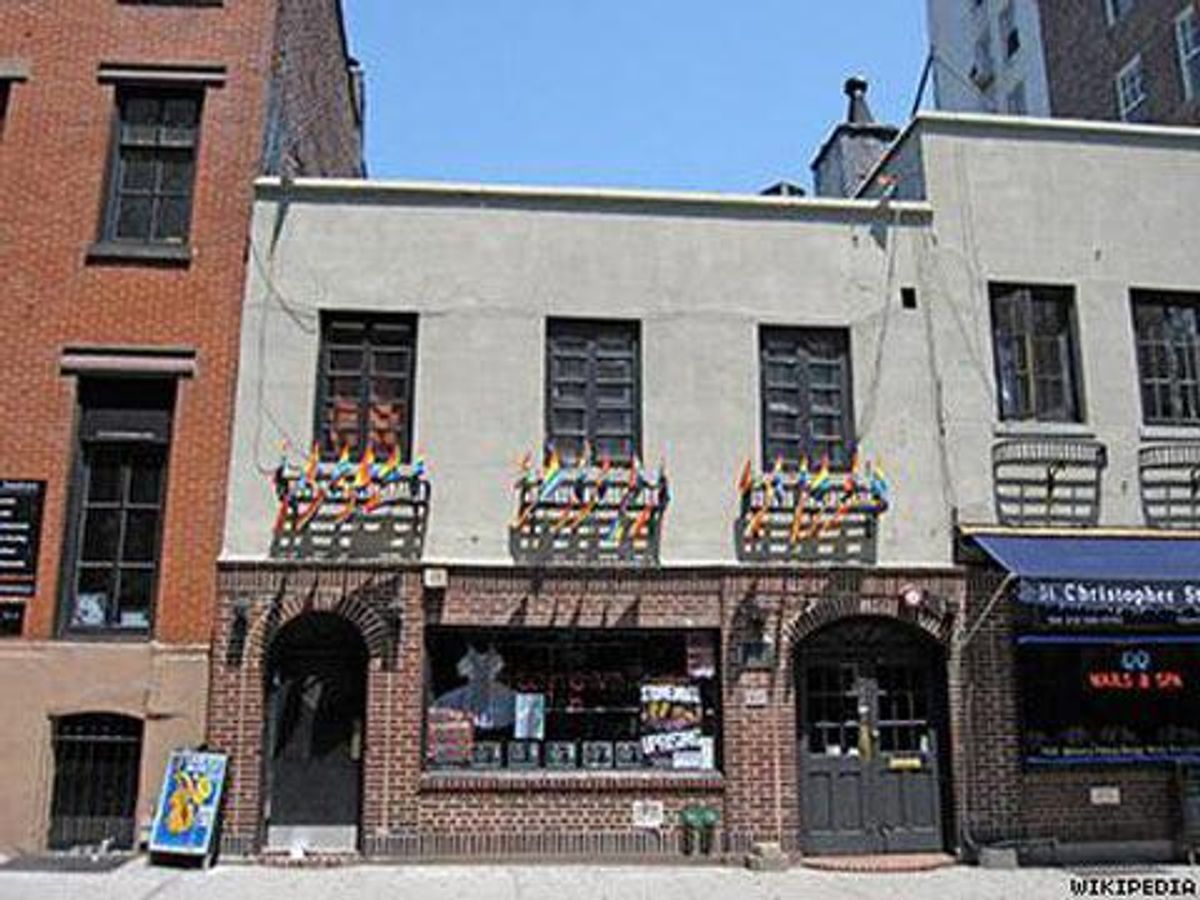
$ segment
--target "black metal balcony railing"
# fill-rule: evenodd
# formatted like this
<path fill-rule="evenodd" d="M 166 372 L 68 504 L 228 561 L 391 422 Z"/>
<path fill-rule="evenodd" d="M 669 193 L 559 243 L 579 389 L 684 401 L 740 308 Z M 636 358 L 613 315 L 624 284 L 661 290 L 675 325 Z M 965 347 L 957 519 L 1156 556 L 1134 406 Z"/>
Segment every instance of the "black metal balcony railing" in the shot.
<path fill-rule="evenodd" d="M 1200 443 L 1173 443 L 1147 446 L 1139 450 L 1139 469 L 1141 497 L 1145 522 L 1151 527 L 1167 529 L 1200 529 Z"/>
<path fill-rule="evenodd" d="M 1003 525 L 1075 527 L 1096 525 L 1100 519 L 1102 473 L 1108 462 L 1104 444 L 1090 440 L 1031 438 L 1001 441 L 993 446 L 993 484 L 997 521 Z"/>
<path fill-rule="evenodd" d="M 658 563 L 664 515 L 671 501 L 665 468 L 661 464 L 652 479 L 637 463 L 617 465 L 589 463 L 564 467 L 554 457 L 536 471 L 527 457 L 514 487 L 517 494 L 517 510 L 510 526 L 510 551 L 515 561 L 534 564 L 609 563 L 644 565 Z"/>
<path fill-rule="evenodd" d="M 423 459 L 401 465 L 397 456 L 380 463 L 369 449 L 359 461 L 352 461 L 346 452 L 335 462 L 321 462 L 315 449 L 303 466 L 294 466 L 283 460 L 275 473 L 274 484 L 279 503 L 270 555 L 275 558 L 317 560 L 359 559 L 409 561 L 420 559 L 423 550 L 430 491 Z"/>
<path fill-rule="evenodd" d="M 779 466 L 771 473 L 753 476 L 747 462 L 737 483 L 741 499 L 739 516 L 734 525 L 734 540 L 738 558 L 743 561 L 792 563 L 797 562 L 875 563 L 877 556 L 877 520 L 889 507 L 890 486 L 882 470 L 873 464 L 860 468 L 854 463 L 848 472 L 830 472 L 826 466 L 811 474 L 806 467 L 786 472 Z"/>

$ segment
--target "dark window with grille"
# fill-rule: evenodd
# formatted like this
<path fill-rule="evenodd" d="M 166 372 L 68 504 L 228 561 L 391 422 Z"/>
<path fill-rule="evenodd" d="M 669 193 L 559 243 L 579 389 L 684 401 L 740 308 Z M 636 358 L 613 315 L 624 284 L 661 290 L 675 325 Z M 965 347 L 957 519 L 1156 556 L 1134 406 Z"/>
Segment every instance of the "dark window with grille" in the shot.
<path fill-rule="evenodd" d="M 1133 306 L 1140 384 L 1144 419 L 1147 424 L 1194 425 L 1200 423 L 1200 294 L 1180 294 L 1133 291 Z"/>
<path fill-rule="evenodd" d="M 1025 420 L 1081 422 L 1081 410 L 1073 313 L 1073 292 L 1072 288 L 992 284 L 990 290 L 993 334 L 1000 417 L 1004 420 Z"/>
<path fill-rule="evenodd" d="M 372 446 L 377 456 L 388 457 L 397 449 L 404 460 L 410 459 L 411 449 L 413 385 L 415 363 L 416 319 L 411 316 L 328 316 L 322 322 L 317 431 L 324 457 L 336 456 L 345 448 L 356 458 Z"/>
<path fill-rule="evenodd" d="M 615 462 L 627 461 L 640 452 L 641 409 L 639 327 L 633 322 L 552 319 L 548 321 L 547 344 L 547 441 L 568 464 L 578 459 L 587 444 L 598 459 L 608 458 Z"/>
<path fill-rule="evenodd" d="M 788 467 L 796 466 L 802 456 L 817 465 L 827 456 L 832 467 L 843 468 L 850 464 L 853 448 L 854 421 L 848 333 L 845 329 L 763 327 L 760 332 L 763 465 L 768 468 L 781 458 Z"/>
<path fill-rule="evenodd" d="M 105 240 L 166 244 L 183 244 L 187 242 L 191 215 L 202 92 L 198 90 L 169 90 L 129 86 L 117 88 L 117 119 L 109 181 L 109 192 L 103 229 Z"/>
<path fill-rule="evenodd" d="M 73 633 L 99 632 L 145 634 L 151 630 L 158 573 L 174 386 L 174 381 L 130 379 L 81 383 L 80 433 L 66 559 L 64 629 Z"/>
<path fill-rule="evenodd" d="M 135 838 L 135 816 L 143 730 L 143 724 L 140 720 L 118 714 L 86 713 L 55 719 L 53 727 L 54 780 L 50 814 L 49 847 L 56 850 L 85 845 L 93 846 L 108 841 L 114 849 L 132 849 Z"/>

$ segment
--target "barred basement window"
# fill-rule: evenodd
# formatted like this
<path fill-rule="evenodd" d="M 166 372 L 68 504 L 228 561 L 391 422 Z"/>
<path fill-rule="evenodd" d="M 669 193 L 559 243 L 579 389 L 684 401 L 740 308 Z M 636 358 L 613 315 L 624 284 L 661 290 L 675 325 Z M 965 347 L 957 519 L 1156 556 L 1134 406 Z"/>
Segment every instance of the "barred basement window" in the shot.
<path fill-rule="evenodd" d="M 1146 424 L 1179 425 L 1200 425 L 1200 294 L 1179 294 L 1160 292 L 1134 291 L 1132 295 L 1143 417 Z"/>
<path fill-rule="evenodd" d="M 625 463 L 640 453 L 641 409 L 639 342 L 638 324 L 632 322 L 549 319 L 547 330 L 546 434 L 548 442 L 566 463 L 576 462 L 588 444 L 596 456 Z"/>
<path fill-rule="evenodd" d="M 320 437 L 322 455 L 333 457 L 346 448 L 354 458 L 372 446 L 376 455 L 386 458 L 397 450 L 404 461 L 411 458 L 413 386 L 416 348 L 416 317 L 398 315 L 355 316 L 329 315 L 322 320 L 316 432 Z"/>
<path fill-rule="evenodd" d="M 854 420 L 848 331 L 841 329 L 820 329 L 763 327 L 760 331 L 763 466 L 770 467 L 781 457 L 785 464 L 795 465 L 803 455 L 815 464 L 827 456 L 834 469 L 848 467 L 853 450 Z"/>
<path fill-rule="evenodd" d="M 195 89 L 166 89 L 123 85 L 117 89 L 117 116 L 109 178 L 109 189 L 102 236 L 108 241 L 168 244 L 187 243 L 191 215 L 202 92 Z"/>
<path fill-rule="evenodd" d="M 1001 419 L 1076 422 L 1081 421 L 1073 314 L 1073 292 L 1071 288 L 991 284 L 990 289 L 996 371 Z"/>

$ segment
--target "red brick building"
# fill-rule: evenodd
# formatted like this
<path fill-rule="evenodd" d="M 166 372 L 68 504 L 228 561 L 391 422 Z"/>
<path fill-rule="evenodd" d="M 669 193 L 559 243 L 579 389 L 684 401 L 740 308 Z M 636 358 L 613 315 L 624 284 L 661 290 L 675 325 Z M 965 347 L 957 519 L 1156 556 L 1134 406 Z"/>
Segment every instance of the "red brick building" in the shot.
<path fill-rule="evenodd" d="M 245 268 L 255 253 L 247 242 L 253 179 L 263 173 L 361 176 L 362 84 L 347 48 L 338 0 L 169 1 L 83 0 L 50 4 L 16 0 L 0 7 L 0 286 L 4 322 L 0 376 L 7 388 L 0 400 L 0 509 L 7 539 L 0 553 L 0 681 L 9 686 L 0 700 L 0 791 L 5 799 L 0 848 L 30 849 L 110 840 L 128 845 L 146 821 L 168 748 L 203 741 L 212 615 Z"/>
<path fill-rule="evenodd" d="M 1190 0 L 1056 0 L 1038 3 L 1052 115 L 1059 117 L 1105 119 L 1185 125 L 1200 125 L 1200 6 Z"/>

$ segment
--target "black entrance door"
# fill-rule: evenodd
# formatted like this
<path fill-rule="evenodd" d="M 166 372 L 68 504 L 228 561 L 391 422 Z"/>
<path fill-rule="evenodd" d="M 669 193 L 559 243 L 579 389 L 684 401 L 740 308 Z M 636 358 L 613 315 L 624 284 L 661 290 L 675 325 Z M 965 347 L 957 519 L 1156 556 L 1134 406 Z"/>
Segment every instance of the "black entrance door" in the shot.
<path fill-rule="evenodd" d="M 269 752 L 266 815 L 270 844 L 351 849 L 356 845 L 361 801 L 361 776 L 366 698 L 366 647 L 354 626 L 337 615 L 310 613 L 295 620 L 278 635 L 271 648 L 268 682 L 268 715 L 266 743 Z"/>
<path fill-rule="evenodd" d="M 937 680 L 940 668 L 938 648 L 897 622 L 864 619 L 851 621 L 819 632 L 801 646 L 798 659 L 799 687 L 798 740 L 805 852 L 833 854 L 933 851 L 943 849 L 941 787 L 939 777 L 939 725 L 943 712 Z"/>

